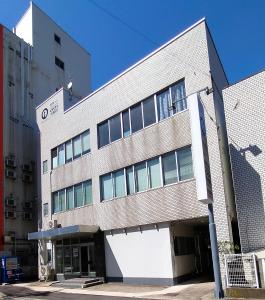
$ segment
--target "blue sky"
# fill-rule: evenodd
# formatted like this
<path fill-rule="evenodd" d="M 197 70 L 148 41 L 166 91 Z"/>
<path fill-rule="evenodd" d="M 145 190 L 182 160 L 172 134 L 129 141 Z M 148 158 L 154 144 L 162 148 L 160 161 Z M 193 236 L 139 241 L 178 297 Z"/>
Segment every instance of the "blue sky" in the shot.
<path fill-rule="evenodd" d="M 265 68 L 265 0 L 259 0 L 172 0 L 93 0 L 112 14 L 116 16 L 156 43 L 151 42 L 122 24 L 88 0 L 35 0 L 34 2 L 60 25 L 92 55 L 92 85 L 94 90 L 139 60 L 201 18 L 205 16 L 230 83 L 237 81 Z M 16 23 L 30 3 L 26 0 L 0 0 L 0 22 L 10 29 Z"/>

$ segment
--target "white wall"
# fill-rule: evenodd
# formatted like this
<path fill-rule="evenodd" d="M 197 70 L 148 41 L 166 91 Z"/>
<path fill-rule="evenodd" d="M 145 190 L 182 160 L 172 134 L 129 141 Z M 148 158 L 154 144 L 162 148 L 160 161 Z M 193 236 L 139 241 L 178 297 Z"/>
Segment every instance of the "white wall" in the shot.
<path fill-rule="evenodd" d="M 152 225 L 142 226 L 142 233 L 138 228 L 128 229 L 127 234 L 121 231 L 113 231 L 113 235 L 109 232 L 105 232 L 105 245 L 106 267 L 106 273 L 107 277 L 123 277 L 124 280 L 138 277 L 144 283 L 148 282 L 145 280 L 151 278 L 150 283 L 155 281 L 151 279 L 173 279 L 171 252 L 170 235 L 168 224 L 159 224 L 157 229 Z"/>
<path fill-rule="evenodd" d="M 30 2 L 30 6 L 21 18 L 14 29 L 17 36 L 24 40 L 27 43 L 31 45 L 33 45 L 33 37 L 32 18 L 32 2 Z"/>

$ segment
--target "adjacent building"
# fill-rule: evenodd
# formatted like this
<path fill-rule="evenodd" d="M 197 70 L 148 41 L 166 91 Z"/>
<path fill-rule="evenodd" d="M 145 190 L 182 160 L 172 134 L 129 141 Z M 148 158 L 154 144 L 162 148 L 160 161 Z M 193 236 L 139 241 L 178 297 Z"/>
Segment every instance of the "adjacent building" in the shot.
<path fill-rule="evenodd" d="M 37 183 L 37 152 L 38 146 L 37 139 L 38 133 L 36 124 L 35 109 L 47 97 L 62 87 L 66 87 L 71 81 L 71 99 L 69 106 L 75 103 L 82 97 L 90 92 L 90 55 L 32 2 L 28 9 L 14 28 L 12 32 L 0 24 L 0 153 L 2 160 L 0 167 L 0 179 L 1 183 L 0 194 L 0 255 L 16 255 L 20 257 L 20 262 L 26 275 L 36 274 L 37 266 L 37 245 L 27 239 L 27 233 L 38 229 L 38 214 L 37 209 L 39 198 Z M 51 103 L 49 108 L 49 113 L 56 112 L 57 106 Z"/>
<path fill-rule="evenodd" d="M 264 155 L 265 145 L 264 137 L 265 125 L 264 119 L 265 111 L 265 104 L 264 100 L 265 94 L 265 70 L 248 77 L 224 89 L 223 94 L 228 136 L 235 195 L 235 199 L 242 252 L 256 252 L 264 249 L 265 245 L 265 219 L 264 215 L 265 187 L 265 176 L 264 172 L 265 166 L 265 153 Z"/>
<path fill-rule="evenodd" d="M 209 273 L 212 264 L 209 245 L 207 204 L 213 204 L 218 240 L 233 242 L 236 220 L 224 122 L 224 110 L 221 92 L 228 82 L 205 20 L 203 19 L 192 26 L 100 88 L 69 108 L 68 104 L 71 94 L 63 87 L 36 108 L 37 122 L 40 134 L 41 170 L 41 200 L 42 211 L 40 215 L 39 230 L 29 234 L 29 240 L 39 240 L 39 277 L 47 277 L 49 272 L 71 276 L 105 276 L 107 280 L 151 284 L 174 284 L 196 273 Z M 55 105 L 56 111 L 50 110 Z"/>

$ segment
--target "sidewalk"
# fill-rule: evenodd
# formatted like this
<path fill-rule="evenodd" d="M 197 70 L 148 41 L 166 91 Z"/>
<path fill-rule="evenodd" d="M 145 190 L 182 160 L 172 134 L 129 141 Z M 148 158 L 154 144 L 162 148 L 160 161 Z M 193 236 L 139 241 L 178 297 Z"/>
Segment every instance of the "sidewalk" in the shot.
<path fill-rule="evenodd" d="M 30 289 L 36 292 L 51 292 L 73 294 L 94 295 L 103 296 L 126 297 L 136 298 L 155 299 L 184 299 L 195 300 L 199 299 L 204 300 L 211 300 L 215 299 L 213 295 L 214 282 L 206 282 L 200 283 L 191 281 L 183 284 L 178 285 L 169 287 L 161 286 L 153 286 L 131 285 L 120 283 L 109 283 L 95 286 L 83 289 L 79 288 L 70 289 L 66 288 L 53 287 L 51 282 L 43 282 L 21 283 L 13 285 L 19 287 L 25 287 Z"/>

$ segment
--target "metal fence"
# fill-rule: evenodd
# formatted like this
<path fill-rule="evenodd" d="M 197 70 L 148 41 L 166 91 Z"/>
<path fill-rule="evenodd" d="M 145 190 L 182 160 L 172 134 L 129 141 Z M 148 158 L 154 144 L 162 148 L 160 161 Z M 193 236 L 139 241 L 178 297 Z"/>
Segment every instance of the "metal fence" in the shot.
<path fill-rule="evenodd" d="M 238 287 L 255 288 L 259 288 L 258 276 L 257 269 L 256 258 L 254 254 L 226 254 L 225 257 L 225 265 L 226 279 L 227 287 Z"/>

